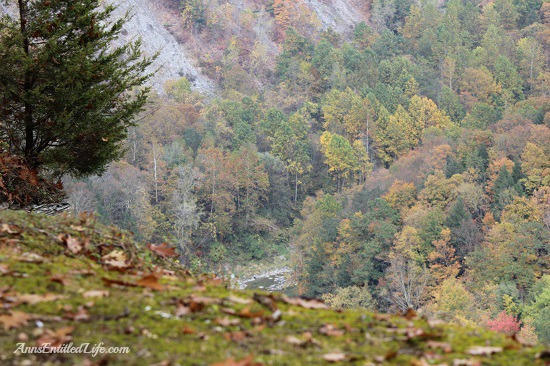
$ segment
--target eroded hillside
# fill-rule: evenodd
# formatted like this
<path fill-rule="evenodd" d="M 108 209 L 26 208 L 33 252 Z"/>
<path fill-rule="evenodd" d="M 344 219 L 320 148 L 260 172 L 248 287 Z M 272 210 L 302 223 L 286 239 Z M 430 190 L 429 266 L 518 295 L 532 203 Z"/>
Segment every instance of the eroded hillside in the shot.
<path fill-rule="evenodd" d="M 195 64 L 195 55 L 183 44 L 178 42 L 174 36 L 166 29 L 162 19 L 158 1 L 142 0 L 118 0 L 113 2 L 118 6 L 113 16 L 122 17 L 127 11 L 132 15 L 131 19 L 125 24 L 123 33 L 117 43 L 122 44 L 138 37 L 142 38 L 142 49 L 146 55 L 151 56 L 158 52 L 158 57 L 151 67 L 151 72 L 156 71 L 151 81 L 155 90 L 162 92 L 166 81 L 186 77 L 198 91 L 208 94 L 213 93 L 215 87 L 213 82 L 203 74 Z"/>

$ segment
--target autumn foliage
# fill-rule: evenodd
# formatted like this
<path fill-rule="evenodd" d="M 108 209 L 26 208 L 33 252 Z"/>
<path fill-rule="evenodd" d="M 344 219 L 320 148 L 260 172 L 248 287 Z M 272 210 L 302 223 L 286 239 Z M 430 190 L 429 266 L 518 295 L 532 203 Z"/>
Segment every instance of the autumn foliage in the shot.
<path fill-rule="evenodd" d="M 488 328 L 495 331 L 509 335 L 516 334 L 520 329 L 521 322 L 517 320 L 517 318 L 513 316 L 506 313 L 506 311 L 502 311 L 493 319 L 488 321 L 487 324 Z"/>
<path fill-rule="evenodd" d="M 422 363 L 425 358 L 437 356 L 440 362 L 450 363 L 456 360 L 503 362 L 510 359 L 535 366 L 544 366 L 544 359 L 535 356 L 544 349 L 494 332 L 482 331 L 475 337 L 470 336 L 473 330 L 428 320 L 411 310 L 402 315 L 377 314 L 363 310 L 332 309 L 322 301 L 259 291 L 232 290 L 228 281 L 212 275 L 194 275 L 166 256 L 171 256 L 173 248 L 168 244 L 147 247 L 136 242 L 129 233 L 97 223 L 93 216 L 83 215 L 77 218 L 45 216 L 20 212 L 0 211 L 0 241 L 2 286 L 0 290 L 0 349 L 5 364 L 15 364 L 24 359 L 38 360 L 37 364 L 53 363 L 88 364 L 104 359 L 110 364 L 167 365 L 173 360 L 193 360 L 211 366 L 254 366 L 291 363 L 296 366 L 325 365 L 340 362 L 355 364 L 375 358 L 388 358 L 387 364 Z M 62 354 L 64 349 L 90 343 L 90 347 L 101 343 L 105 347 L 128 347 L 128 352 L 98 353 L 95 358 L 89 353 L 73 352 Z M 362 292 L 360 306 L 369 306 L 371 299 L 367 289 L 355 287 L 338 294 L 341 307 L 353 306 L 355 295 Z M 36 355 L 16 349 L 21 343 L 29 347 L 42 346 L 51 351 Z M 365 342 L 365 334 L 377 343 Z M 408 350 L 401 354 L 394 350 Z"/>
<path fill-rule="evenodd" d="M 26 207 L 32 204 L 57 202 L 64 196 L 62 183 L 59 181 L 55 183 L 38 174 L 37 170 L 29 168 L 23 158 L 9 154 L 4 152 L 0 152 L 0 204 L 5 204 L 9 207 Z"/>

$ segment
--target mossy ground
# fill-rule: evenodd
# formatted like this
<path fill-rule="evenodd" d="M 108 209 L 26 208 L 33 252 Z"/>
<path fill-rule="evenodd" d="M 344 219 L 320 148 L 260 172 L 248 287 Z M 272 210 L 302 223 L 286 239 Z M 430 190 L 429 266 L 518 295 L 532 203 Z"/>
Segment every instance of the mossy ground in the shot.
<path fill-rule="evenodd" d="M 0 323 L 0 364 L 32 365 L 41 364 L 209 365 L 232 358 L 239 360 L 253 354 L 254 361 L 266 365 L 321 365 L 329 362 L 330 356 L 344 359 L 341 364 L 372 365 L 454 365 L 544 365 L 546 360 L 536 357 L 544 348 L 526 346 L 509 337 L 483 330 L 462 328 L 446 324 L 432 324 L 423 318 L 379 315 L 360 311 L 338 311 L 327 309 L 307 309 L 308 301 L 297 307 L 280 296 L 260 297 L 265 302 L 253 300 L 254 292 L 229 290 L 223 281 L 207 276 L 192 276 L 173 260 L 161 258 L 143 246 L 135 243 L 129 233 L 97 224 L 93 218 L 48 217 L 17 212 L 0 211 L 0 315 L 9 317 L 15 310 L 31 315 L 27 322 L 10 328 Z M 103 343 L 107 347 L 130 347 L 130 354 L 101 354 L 94 357 L 84 354 L 19 354 L 13 352 L 21 341 L 34 347 L 50 330 L 54 332 L 68 326 L 75 328 L 62 340 L 78 345 Z M 159 268 L 166 269 L 157 281 L 163 286 L 163 290 L 154 290 L 148 286 L 108 285 L 104 278 L 135 284 L 150 273 L 160 273 Z M 117 249 L 125 252 L 128 260 L 126 269 L 114 270 L 101 260 L 106 254 Z M 64 297 L 53 301 L 24 302 L 17 299 L 23 294 L 58 295 Z M 502 347 L 502 351 L 489 355 L 471 355 L 468 351 L 474 346 Z M 86 246 L 77 254 L 67 248 L 65 240 L 68 234 Z M 86 297 L 91 290 L 110 291 L 107 297 Z M 43 261 L 30 259 L 26 253 L 34 253 L 43 257 Z M 86 315 L 81 318 L 73 316 L 80 311 Z M 274 314 L 274 306 L 280 310 L 281 316 Z"/>

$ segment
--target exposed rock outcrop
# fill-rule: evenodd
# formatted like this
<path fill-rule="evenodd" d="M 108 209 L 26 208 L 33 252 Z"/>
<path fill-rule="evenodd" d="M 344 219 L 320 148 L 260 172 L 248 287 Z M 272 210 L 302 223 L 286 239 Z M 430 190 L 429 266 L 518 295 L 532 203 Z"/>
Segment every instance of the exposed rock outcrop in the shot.
<path fill-rule="evenodd" d="M 331 28 L 337 32 L 343 34 L 351 32 L 356 24 L 362 21 L 367 21 L 364 9 L 366 6 L 366 1 L 346 0 L 303 0 L 316 14 L 325 28 Z"/>
<path fill-rule="evenodd" d="M 176 39 L 164 26 L 156 8 L 155 2 L 148 0 L 123 0 L 115 2 L 117 6 L 114 15 L 121 18 L 128 11 L 133 17 L 125 24 L 123 33 L 117 44 L 122 44 L 138 37 L 142 38 L 142 49 L 148 57 L 159 51 L 158 57 L 151 67 L 150 71 L 158 70 L 150 82 L 155 90 L 162 94 L 165 81 L 185 77 L 189 79 L 197 90 L 207 94 L 212 94 L 215 88 L 214 83 L 205 76 L 201 72 L 194 64 L 194 60 L 190 51 L 186 49 L 184 45 L 178 43 Z"/>

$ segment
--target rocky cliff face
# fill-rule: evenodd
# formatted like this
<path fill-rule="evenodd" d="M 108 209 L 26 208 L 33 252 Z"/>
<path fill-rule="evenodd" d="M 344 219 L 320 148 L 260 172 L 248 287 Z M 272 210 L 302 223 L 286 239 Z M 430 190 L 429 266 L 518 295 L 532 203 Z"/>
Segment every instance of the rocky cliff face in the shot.
<path fill-rule="evenodd" d="M 366 9 L 368 2 L 364 1 L 350 0 L 304 0 L 313 12 L 314 11 L 322 23 L 324 28 L 331 28 L 340 33 L 345 34 L 353 30 L 354 25 L 362 21 L 368 21 Z"/>
<path fill-rule="evenodd" d="M 150 71 L 158 70 L 149 83 L 157 92 L 162 93 L 164 84 L 168 80 L 186 77 L 191 81 L 195 89 L 209 95 L 214 93 L 215 87 L 214 83 L 205 76 L 201 72 L 194 64 L 194 58 L 191 52 L 182 44 L 178 43 L 173 35 L 164 27 L 159 10 L 159 2 L 152 0 L 107 0 L 118 6 L 113 15 L 120 18 L 127 12 L 133 17 L 125 24 L 123 33 L 119 39 L 117 45 L 123 44 L 138 37 L 142 39 L 142 48 L 145 55 L 150 56 L 158 52 L 159 56 L 151 67 Z M 7 5 L 0 1 L 0 14 L 16 15 L 16 9 L 12 6 Z"/>
<path fill-rule="evenodd" d="M 158 70 L 150 82 L 155 90 L 162 93 L 164 83 L 168 80 L 184 77 L 189 79 L 197 90 L 207 94 L 212 94 L 215 88 L 214 83 L 205 76 L 201 72 L 194 64 L 194 58 L 191 52 L 182 44 L 178 43 L 176 39 L 164 26 L 158 9 L 159 1 L 147 0 L 111 0 L 117 7 L 114 15 L 121 18 L 128 11 L 132 16 L 125 26 L 123 34 L 117 41 L 122 44 L 138 37 L 142 38 L 142 48 L 145 54 L 150 56 L 158 52 L 159 56 L 151 67 L 151 71 Z"/>

